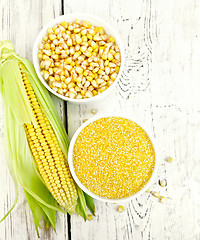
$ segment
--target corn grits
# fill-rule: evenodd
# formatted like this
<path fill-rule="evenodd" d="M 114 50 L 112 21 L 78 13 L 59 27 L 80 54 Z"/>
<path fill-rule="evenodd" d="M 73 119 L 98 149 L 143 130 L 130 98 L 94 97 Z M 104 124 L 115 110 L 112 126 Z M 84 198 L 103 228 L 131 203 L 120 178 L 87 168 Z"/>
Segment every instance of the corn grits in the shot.
<path fill-rule="evenodd" d="M 76 175 L 82 184 L 90 191 L 100 196 L 113 199 L 117 199 L 130 196 L 136 193 L 144 187 L 144 185 L 148 182 L 152 175 L 155 164 L 155 154 L 153 146 L 147 134 L 142 128 L 132 121 L 121 117 L 105 117 L 92 122 L 81 131 L 76 140 L 73 151 L 73 164 Z"/>

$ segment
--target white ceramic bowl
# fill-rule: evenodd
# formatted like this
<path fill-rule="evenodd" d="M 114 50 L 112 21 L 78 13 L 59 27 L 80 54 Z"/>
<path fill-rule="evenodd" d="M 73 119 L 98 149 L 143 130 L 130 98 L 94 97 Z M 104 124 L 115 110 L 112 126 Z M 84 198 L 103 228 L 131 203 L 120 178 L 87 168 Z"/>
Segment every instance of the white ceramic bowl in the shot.
<path fill-rule="evenodd" d="M 101 99 L 110 93 L 116 85 L 122 73 L 124 65 L 124 50 L 119 36 L 116 32 L 111 26 L 101 19 L 89 14 L 75 13 L 71 14 L 63 15 L 61 16 L 56 18 L 51 21 L 46 25 L 43 28 L 38 35 L 34 43 L 33 52 L 33 63 L 37 74 L 39 78 L 45 87 L 52 93 L 58 97 L 64 100 L 76 103 L 85 103 Z M 70 22 L 74 21 L 75 19 L 84 20 L 90 21 L 92 25 L 97 26 L 102 26 L 107 34 L 112 36 L 115 38 L 116 42 L 120 49 L 121 57 L 121 65 L 120 70 L 117 77 L 112 85 L 106 90 L 104 92 L 97 95 L 91 98 L 81 99 L 72 99 L 61 95 L 57 93 L 52 89 L 49 87 L 47 83 L 41 75 L 40 72 L 41 72 L 39 64 L 38 53 L 38 47 L 39 45 L 42 41 L 43 36 L 46 35 L 47 30 L 49 27 L 53 27 L 55 24 L 60 23 L 63 21 Z"/>
<path fill-rule="evenodd" d="M 69 166 L 72 176 L 79 187 L 85 192 L 93 198 L 101 201 L 113 203 L 119 203 L 129 201 L 139 196 L 147 190 L 152 184 L 155 178 L 157 172 L 158 166 L 158 148 L 154 138 L 153 137 L 144 125 L 139 121 L 131 117 L 129 117 L 122 115 L 99 115 L 97 116 L 92 118 L 88 120 L 80 126 L 73 136 L 70 143 L 68 154 L 68 160 Z M 95 121 L 99 119 L 105 117 L 120 117 L 128 119 L 134 122 L 140 126 L 147 134 L 152 143 L 155 153 L 155 166 L 152 175 L 150 179 L 144 187 L 139 191 L 133 195 L 131 196 L 119 199 L 110 199 L 97 195 L 86 188 L 80 181 L 76 175 L 73 164 L 73 153 L 74 145 L 79 134 L 86 126 Z"/>

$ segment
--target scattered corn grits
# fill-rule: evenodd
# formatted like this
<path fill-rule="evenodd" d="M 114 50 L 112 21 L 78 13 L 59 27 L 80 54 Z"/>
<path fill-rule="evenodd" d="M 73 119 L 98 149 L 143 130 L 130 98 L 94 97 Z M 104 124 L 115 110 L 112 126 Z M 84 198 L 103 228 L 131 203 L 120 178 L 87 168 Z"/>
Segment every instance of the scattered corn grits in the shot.
<path fill-rule="evenodd" d="M 81 183 L 92 192 L 100 196 L 113 199 L 117 199 L 130 196 L 142 189 L 144 185 L 148 182 L 152 175 L 155 164 L 155 154 L 153 146 L 147 134 L 142 128 L 132 121 L 121 117 L 106 117 L 97 120 L 91 123 L 82 130 L 78 136 L 75 143 L 73 153 L 73 163 L 75 172 Z"/>
<path fill-rule="evenodd" d="M 55 25 L 51 28 L 48 28 L 47 33 L 43 38 L 43 40 L 39 46 L 38 58 L 40 62 L 41 74 L 51 88 L 56 92 L 64 96 L 77 99 L 88 98 L 95 96 L 105 91 L 115 80 L 119 71 L 121 63 L 121 57 L 120 50 L 112 36 L 107 35 L 102 27 L 98 27 L 92 26 L 90 22 L 76 20 L 70 23 L 64 22 Z"/>

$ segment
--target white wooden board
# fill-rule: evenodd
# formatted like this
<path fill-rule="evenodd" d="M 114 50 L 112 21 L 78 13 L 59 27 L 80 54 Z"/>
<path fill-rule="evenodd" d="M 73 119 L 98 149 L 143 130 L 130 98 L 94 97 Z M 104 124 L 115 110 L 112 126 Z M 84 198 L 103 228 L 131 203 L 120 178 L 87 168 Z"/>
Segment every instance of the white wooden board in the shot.
<path fill-rule="evenodd" d="M 99 114 L 110 112 L 128 114 L 141 120 L 153 133 L 159 145 L 160 153 L 160 164 L 158 176 L 151 190 L 159 191 L 169 198 L 166 203 L 162 204 L 155 198 L 147 193 L 125 205 L 126 209 L 121 215 L 116 210 L 118 205 L 112 204 L 107 204 L 95 201 L 96 209 L 96 216 L 93 221 L 85 223 L 80 217 L 72 216 L 68 228 L 67 217 L 59 214 L 57 224 L 57 234 L 51 230 L 41 230 L 41 239 L 59 239 L 86 240 L 133 240 L 200 240 L 200 153 L 199 149 L 200 139 L 200 80 L 200 2 L 195 0 L 114 0 L 104 0 L 42 1 L 38 0 L 32 1 L 19 0 L 11 1 L 1 0 L 2 21 L 0 25 L 2 39 L 8 38 L 12 40 L 19 54 L 31 60 L 31 51 L 35 37 L 43 25 L 52 18 L 61 14 L 62 10 L 65 14 L 75 12 L 84 12 L 91 13 L 104 19 L 115 27 L 120 34 L 125 47 L 126 59 L 126 66 L 121 80 L 112 95 L 99 102 L 85 105 L 76 105 L 67 103 L 67 115 L 68 131 L 70 138 L 84 119 L 92 117 L 91 109 L 96 109 Z M 0 226 L 0 240 L 36 239 L 31 213 L 21 190 L 18 205 L 12 213 Z M 0 216 L 4 215 L 11 205 L 14 199 L 14 187 L 5 163 L 3 147 L 3 106 L 1 100 L 0 123 L 0 151 L 1 157 L 0 180 Z M 54 100 L 64 121 L 65 117 L 63 102 Z M 167 186 L 164 190 L 156 183 L 163 178 L 167 179 Z M 165 158 L 169 156 L 174 157 L 174 162 L 170 164 L 165 162 Z"/>

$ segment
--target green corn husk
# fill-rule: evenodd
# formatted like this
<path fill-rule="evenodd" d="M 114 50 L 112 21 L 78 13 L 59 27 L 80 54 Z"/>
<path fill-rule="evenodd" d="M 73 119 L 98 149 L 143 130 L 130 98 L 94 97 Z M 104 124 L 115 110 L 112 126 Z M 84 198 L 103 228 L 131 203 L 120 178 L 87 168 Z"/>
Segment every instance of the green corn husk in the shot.
<path fill-rule="evenodd" d="M 66 132 L 53 102 L 48 92 L 38 78 L 31 62 L 24 58 L 19 57 L 16 53 L 12 44 L 10 41 L 0 41 L 0 87 L 4 104 L 5 114 L 5 146 L 7 154 L 7 163 L 15 185 L 16 193 L 14 204 L 7 214 L 0 220 L 0 222 L 4 220 L 16 205 L 18 197 L 18 190 L 20 185 L 23 188 L 26 198 L 32 212 L 34 222 L 37 233 L 39 237 L 38 227 L 40 229 L 40 219 L 43 217 L 48 228 L 51 224 L 55 230 L 55 221 L 56 211 L 66 213 L 58 204 L 45 185 L 36 167 L 31 151 L 30 151 L 23 125 L 26 123 L 36 124 L 35 119 L 26 94 L 18 64 L 21 63 L 23 66 L 40 104 L 51 124 L 55 132 L 64 155 L 67 160 L 67 155 L 69 142 Z M 78 198 L 76 208 L 76 214 L 81 216 L 86 220 L 88 219 L 87 212 L 87 206 L 93 215 L 95 210 L 93 199 L 86 194 L 77 186 Z"/>

